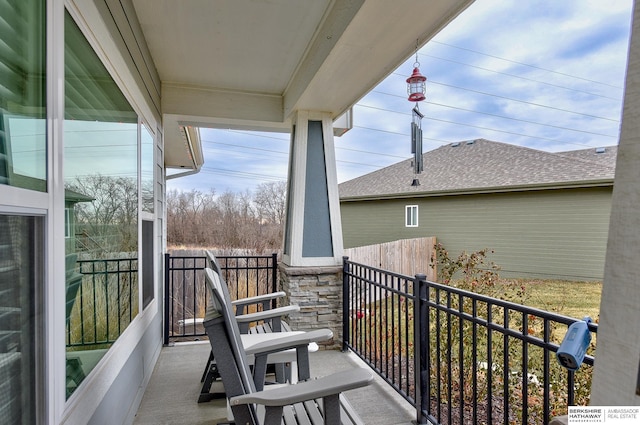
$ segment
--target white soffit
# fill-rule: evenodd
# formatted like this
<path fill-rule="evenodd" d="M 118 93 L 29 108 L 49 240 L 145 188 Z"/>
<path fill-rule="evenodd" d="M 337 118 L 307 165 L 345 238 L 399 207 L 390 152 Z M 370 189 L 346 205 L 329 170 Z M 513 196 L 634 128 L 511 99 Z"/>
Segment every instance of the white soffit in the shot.
<path fill-rule="evenodd" d="M 290 131 L 289 114 L 299 109 L 329 112 L 334 119 L 343 114 L 376 85 L 414 53 L 416 43 L 423 45 L 459 13 L 471 4 L 471 0 L 137 0 L 129 0 L 133 3 L 146 42 L 161 80 L 163 124 L 166 145 L 183 146 L 179 125 L 253 130 Z M 169 160 L 173 155 L 170 148 L 167 152 Z"/>

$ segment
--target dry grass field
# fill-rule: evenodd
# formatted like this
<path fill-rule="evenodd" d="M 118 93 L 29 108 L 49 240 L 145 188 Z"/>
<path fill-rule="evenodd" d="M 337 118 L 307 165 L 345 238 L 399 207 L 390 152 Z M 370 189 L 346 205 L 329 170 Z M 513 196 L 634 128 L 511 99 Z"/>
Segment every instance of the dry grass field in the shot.
<path fill-rule="evenodd" d="M 602 288 L 602 282 L 582 282 L 558 280 L 526 280 L 522 279 L 514 280 L 508 280 L 504 279 L 503 282 L 515 282 L 524 286 L 525 290 L 524 304 L 529 306 L 575 318 L 581 319 L 585 316 L 590 316 L 594 321 L 598 321 L 600 305 L 600 300 Z"/>

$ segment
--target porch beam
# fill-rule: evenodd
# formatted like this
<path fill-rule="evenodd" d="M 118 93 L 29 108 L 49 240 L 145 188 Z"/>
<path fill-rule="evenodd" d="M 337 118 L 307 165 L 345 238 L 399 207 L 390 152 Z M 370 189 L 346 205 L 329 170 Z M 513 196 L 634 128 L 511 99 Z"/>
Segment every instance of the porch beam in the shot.
<path fill-rule="evenodd" d="M 284 124 L 282 96 L 276 95 L 214 89 L 210 88 L 170 83 L 162 83 L 162 109 L 164 115 L 173 115 L 182 116 L 191 121 L 198 122 L 200 126 L 207 126 L 208 123 L 215 124 L 223 120 L 236 120 L 244 122 L 246 126 L 251 126 L 252 122 L 256 124 L 272 125 L 279 124 L 280 129 L 287 129 L 288 125 Z"/>

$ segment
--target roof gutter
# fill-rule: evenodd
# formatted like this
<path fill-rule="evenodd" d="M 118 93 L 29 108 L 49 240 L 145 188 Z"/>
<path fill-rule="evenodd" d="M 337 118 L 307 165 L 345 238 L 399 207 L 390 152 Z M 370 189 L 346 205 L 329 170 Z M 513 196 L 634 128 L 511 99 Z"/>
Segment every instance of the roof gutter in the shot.
<path fill-rule="evenodd" d="M 194 165 L 194 169 L 200 170 L 204 162 L 201 141 L 198 127 L 190 126 L 182 126 L 187 141 L 187 145 Z"/>
<path fill-rule="evenodd" d="M 187 171 L 165 176 L 165 180 L 169 180 L 199 173 L 201 169 L 201 166 L 200 168 L 189 170 Z"/>
<path fill-rule="evenodd" d="M 166 175 L 164 179 L 169 180 L 195 174 L 199 173 L 203 165 L 204 161 L 199 131 L 198 127 L 188 126 L 181 127 L 186 139 L 186 145 L 193 164 L 193 168 L 186 171 L 170 175 Z"/>
<path fill-rule="evenodd" d="M 369 195 L 340 197 L 340 202 L 348 202 L 374 200 L 383 200 L 434 197 L 499 193 L 550 190 L 573 189 L 614 186 L 614 178 L 608 178 L 606 179 L 600 179 L 583 181 L 522 185 L 459 189 L 423 192 L 406 192 L 378 195 Z"/>

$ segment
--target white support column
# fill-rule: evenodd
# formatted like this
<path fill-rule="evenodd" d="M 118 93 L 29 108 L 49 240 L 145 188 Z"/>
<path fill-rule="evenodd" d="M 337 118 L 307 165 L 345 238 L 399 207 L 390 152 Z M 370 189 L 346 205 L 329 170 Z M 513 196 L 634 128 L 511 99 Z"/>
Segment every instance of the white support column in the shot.
<path fill-rule="evenodd" d="M 595 361 L 595 365 L 590 404 L 599 406 L 616 405 L 640 405 L 639 385 L 640 381 L 640 1 L 635 0 L 625 91 L 623 115 L 612 202 L 611 216 L 602 295 Z"/>
<path fill-rule="evenodd" d="M 333 124 L 330 114 L 321 112 L 297 111 L 293 117 L 292 135 L 289 162 L 287 212 L 285 229 L 283 262 L 289 266 L 335 266 L 341 264 L 343 247 L 333 134 Z"/>

